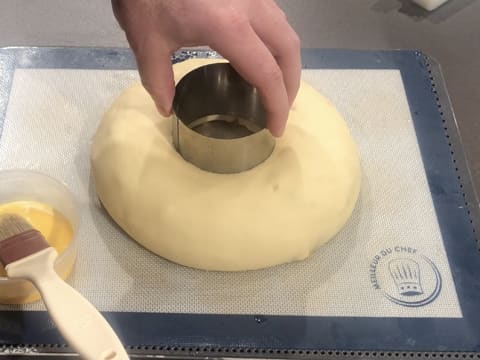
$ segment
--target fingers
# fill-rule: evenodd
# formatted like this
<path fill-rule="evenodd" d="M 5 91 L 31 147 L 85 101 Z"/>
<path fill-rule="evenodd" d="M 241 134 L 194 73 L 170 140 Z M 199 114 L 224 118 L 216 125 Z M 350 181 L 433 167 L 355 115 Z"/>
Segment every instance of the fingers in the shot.
<path fill-rule="evenodd" d="M 282 71 L 290 106 L 293 104 L 299 88 L 301 75 L 301 64 L 300 41 L 296 33 L 290 26 L 281 10 L 272 2 L 272 6 L 269 9 L 269 16 L 264 16 L 266 13 L 259 12 L 253 13 L 251 22 L 253 29 L 269 48 L 275 57 L 279 66 Z M 258 3 L 266 6 L 263 3 Z"/>
<path fill-rule="evenodd" d="M 149 93 L 154 101 L 159 112 L 164 116 L 170 115 L 172 108 L 172 104 L 175 92 L 175 86 L 171 60 L 171 51 L 158 39 L 152 39 L 141 46 L 134 48 L 142 84 Z"/>
<path fill-rule="evenodd" d="M 157 108 L 162 115 L 167 116 L 171 113 L 171 108 L 175 90 L 174 80 L 171 61 L 172 46 L 168 46 L 169 42 L 169 37 L 164 37 L 157 30 L 152 21 L 151 13 L 154 13 L 154 9 L 149 2 L 137 2 L 125 0 L 111 0 L 114 14 L 121 27 L 126 33 L 127 39 L 131 47 L 135 54 L 139 71 L 143 85 L 150 94 L 155 103 Z"/>
<path fill-rule="evenodd" d="M 285 86 L 282 72 L 273 55 L 257 35 L 249 24 L 248 20 L 230 19 L 223 19 L 228 23 L 220 25 L 219 31 L 216 31 L 209 45 L 229 60 L 232 65 L 243 78 L 253 86 L 257 88 L 260 97 L 267 113 L 267 127 L 274 136 L 282 136 L 289 112 L 289 100 Z"/>
<path fill-rule="evenodd" d="M 238 72 L 251 84 L 257 88 L 267 114 L 267 125 L 274 136 L 282 136 L 290 109 L 299 88 L 301 63 L 298 37 L 288 23 L 285 17 L 273 0 L 253 1 L 225 1 L 213 6 L 207 0 L 195 2 L 195 4 L 205 4 L 206 15 L 188 23 L 190 31 L 182 31 L 186 26 L 179 20 L 181 12 L 193 12 L 192 2 L 175 0 L 176 6 L 168 7 L 175 2 L 169 0 L 161 9 L 154 7 L 161 2 L 140 2 L 120 0 L 111 0 L 116 17 L 127 34 L 127 38 L 135 54 L 143 84 L 152 97 L 159 111 L 164 115 L 170 115 L 175 91 L 175 86 L 170 56 L 181 45 L 207 44 L 227 58 Z"/>

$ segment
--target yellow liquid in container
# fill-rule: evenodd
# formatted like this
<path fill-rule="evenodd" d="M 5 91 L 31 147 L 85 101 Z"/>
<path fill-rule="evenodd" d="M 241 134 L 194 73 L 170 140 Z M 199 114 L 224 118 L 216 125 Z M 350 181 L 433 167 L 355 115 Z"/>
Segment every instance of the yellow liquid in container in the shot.
<path fill-rule="evenodd" d="M 42 203 L 31 201 L 17 201 L 4 204 L 0 204 L 0 216 L 6 214 L 14 214 L 20 216 L 26 220 L 35 228 L 40 231 L 50 245 L 56 249 L 59 255 L 55 264 L 56 272 L 65 280 L 72 271 L 76 256 L 76 250 L 74 246 L 68 247 L 73 240 L 74 232 L 72 226 L 65 216 L 48 205 Z M 15 304 L 32 302 L 38 300 L 40 296 L 30 282 L 22 280 L 5 280 L 6 275 L 5 270 L 0 263 L 0 303 Z"/>

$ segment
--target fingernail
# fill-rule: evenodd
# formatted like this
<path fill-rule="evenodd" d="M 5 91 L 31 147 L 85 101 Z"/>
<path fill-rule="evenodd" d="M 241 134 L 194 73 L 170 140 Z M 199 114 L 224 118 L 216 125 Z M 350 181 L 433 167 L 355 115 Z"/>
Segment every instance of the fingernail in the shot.
<path fill-rule="evenodd" d="M 283 135 L 283 131 L 279 131 L 278 129 L 270 129 L 270 132 L 272 136 L 278 138 L 282 136 Z"/>
<path fill-rule="evenodd" d="M 156 103 L 157 110 L 159 111 L 162 116 L 166 117 L 170 115 L 171 113 L 171 108 L 168 109 L 162 105 L 158 103 Z"/>
<path fill-rule="evenodd" d="M 277 124 L 277 126 L 269 127 L 269 130 L 274 137 L 279 138 L 284 134 L 286 124 L 283 124 L 285 125 L 279 127 Z"/>

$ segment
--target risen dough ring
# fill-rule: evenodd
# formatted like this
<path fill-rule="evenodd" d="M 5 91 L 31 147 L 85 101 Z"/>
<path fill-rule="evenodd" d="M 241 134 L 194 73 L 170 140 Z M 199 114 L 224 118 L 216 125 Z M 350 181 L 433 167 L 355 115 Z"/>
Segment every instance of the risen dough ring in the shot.
<path fill-rule="evenodd" d="M 101 201 L 114 220 L 138 242 L 158 255 L 183 265 L 208 270 L 233 271 L 257 269 L 304 259 L 338 232 L 350 216 L 358 196 L 360 185 L 360 167 L 356 147 L 342 118 L 328 101 L 306 83 L 302 83 L 298 96 L 292 109 L 284 137 L 278 139 L 274 153 L 263 163 L 249 171 L 230 175 L 215 174 L 200 170 L 183 159 L 172 146 L 170 121 L 160 116 L 148 94 L 140 84 L 128 88 L 113 104 L 106 114 L 95 136 L 92 148 L 92 167 L 97 192 Z M 176 82 L 191 69 L 219 60 L 203 60 L 195 59 L 174 65 Z"/>

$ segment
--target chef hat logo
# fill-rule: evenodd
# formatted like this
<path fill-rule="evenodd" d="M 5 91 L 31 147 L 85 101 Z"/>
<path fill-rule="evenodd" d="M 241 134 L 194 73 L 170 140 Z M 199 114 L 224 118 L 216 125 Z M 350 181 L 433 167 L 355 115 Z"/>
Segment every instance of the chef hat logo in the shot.
<path fill-rule="evenodd" d="M 405 258 L 398 258 L 390 261 L 388 266 L 390 274 L 394 281 L 398 291 L 400 295 L 405 296 L 412 296 L 424 294 L 421 286 L 420 267 L 418 263 L 411 259 Z"/>

